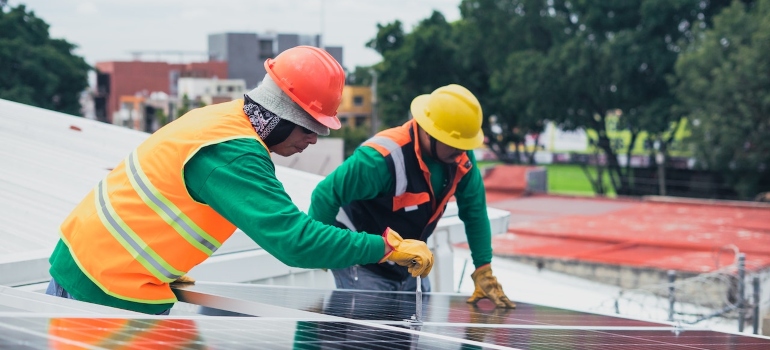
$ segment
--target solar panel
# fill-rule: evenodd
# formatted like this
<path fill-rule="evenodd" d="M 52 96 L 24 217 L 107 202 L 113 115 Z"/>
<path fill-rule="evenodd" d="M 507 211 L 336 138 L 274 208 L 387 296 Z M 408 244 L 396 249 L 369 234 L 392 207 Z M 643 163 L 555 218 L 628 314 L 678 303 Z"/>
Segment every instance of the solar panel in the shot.
<path fill-rule="evenodd" d="M 294 288 L 279 286 L 203 282 L 178 288 L 177 293 L 181 301 L 195 294 L 203 296 L 215 296 L 236 301 L 231 304 L 241 308 L 245 301 L 359 320 L 390 321 L 402 321 L 409 318 L 416 313 L 416 304 L 415 293 L 404 292 L 359 291 Z M 466 303 L 467 296 L 443 293 L 423 293 L 423 317 L 425 322 L 446 323 L 526 324 L 533 325 L 658 327 L 668 325 L 663 324 L 541 306 L 518 302 L 515 310 L 495 308 L 489 300 L 482 300 L 476 306 Z M 196 300 L 197 305 L 206 305 L 206 300 Z M 276 316 L 262 312 L 259 316 Z M 229 311 L 244 312 L 243 309 Z"/>
<path fill-rule="evenodd" d="M 61 299 L 69 304 L 66 308 L 47 308 L 45 312 L 21 312 L 2 300 L 44 300 L 45 294 L 17 291 L 0 295 L 0 328 L 0 349 L 57 349 L 61 348 L 110 349 L 362 349 L 534 349 L 551 350 L 574 349 L 702 349 L 715 350 L 726 349 L 749 350 L 770 349 L 770 338 L 718 332 L 663 323 L 649 322 L 519 303 L 516 310 L 495 309 L 491 303 L 482 300 L 477 307 L 465 303 L 465 296 L 443 293 L 423 293 L 423 321 L 419 324 L 407 321 L 415 312 L 415 293 L 326 290 L 276 286 L 199 282 L 195 285 L 174 289 L 182 302 L 170 316 L 152 316 L 125 314 L 99 315 L 94 317 L 69 311 L 84 303 Z M 198 308 L 197 312 L 177 310 L 180 306 Z M 211 316 L 224 314 L 240 316 Z"/>
<path fill-rule="evenodd" d="M 0 318 L 0 349 L 47 349 L 52 348 L 123 349 L 411 349 L 460 349 L 463 343 L 433 335 L 415 335 L 375 325 L 370 326 L 346 322 L 302 321 L 284 319 L 219 317 L 126 319 L 120 318 L 77 318 L 35 317 Z"/>
<path fill-rule="evenodd" d="M 422 305 L 424 318 L 418 330 L 420 334 L 431 334 L 453 339 L 483 343 L 487 346 L 498 346 L 525 349 L 533 348 L 547 350 L 570 349 L 599 349 L 603 350 L 655 348 L 660 349 L 732 349 L 750 350 L 770 349 L 770 338 L 716 332 L 681 326 L 533 305 L 519 302 L 514 310 L 499 309 L 485 299 L 476 306 L 465 303 L 466 296 L 443 293 L 424 293 Z M 260 285 L 200 283 L 175 290 L 181 301 L 191 296 L 199 305 L 221 306 L 225 309 L 237 304 L 240 311 L 258 316 L 273 316 L 283 308 L 330 317 L 362 321 L 367 323 L 394 325 L 406 328 L 413 324 L 405 321 L 415 314 L 415 293 L 310 289 Z"/>

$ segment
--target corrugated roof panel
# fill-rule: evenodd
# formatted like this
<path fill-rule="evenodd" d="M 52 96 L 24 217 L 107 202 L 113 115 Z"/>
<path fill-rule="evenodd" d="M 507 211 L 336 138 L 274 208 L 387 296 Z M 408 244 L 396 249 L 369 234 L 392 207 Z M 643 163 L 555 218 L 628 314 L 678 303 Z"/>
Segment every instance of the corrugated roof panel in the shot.
<path fill-rule="evenodd" d="M 69 212 L 108 171 L 117 164 L 137 145 L 147 138 L 148 134 L 115 126 L 0 99 L 0 175 L 0 237 L 4 243 L 0 248 L 0 255 L 4 262 L 45 257 L 50 253 L 58 238 L 58 227 Z"/>

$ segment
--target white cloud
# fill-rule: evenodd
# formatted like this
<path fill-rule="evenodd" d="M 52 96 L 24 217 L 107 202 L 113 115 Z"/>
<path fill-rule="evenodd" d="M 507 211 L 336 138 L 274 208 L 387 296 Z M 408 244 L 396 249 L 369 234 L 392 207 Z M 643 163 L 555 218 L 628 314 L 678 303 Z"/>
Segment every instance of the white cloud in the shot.
<path fill-rule="evenodd" d="M 191 9 L 183 11 L 180 15 L 180 17 L 185 20 L 205 20 L 206 15 L 206 11 L 202 9 Z"/>
<path fill-rule="evenodd" d="M 86 15 L 90 15 L 97 14 L 98 12 L 96 5 L 91 2 L 82 2 L 77 5 L 76 13 Z"/>

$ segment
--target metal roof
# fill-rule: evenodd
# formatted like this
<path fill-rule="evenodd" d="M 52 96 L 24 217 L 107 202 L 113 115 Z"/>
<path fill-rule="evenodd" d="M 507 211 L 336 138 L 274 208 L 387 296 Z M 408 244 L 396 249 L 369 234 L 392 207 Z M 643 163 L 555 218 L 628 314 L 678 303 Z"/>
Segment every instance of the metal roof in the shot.
<path fill-rule="evenodd" d="M 0 99 L 0 184 L 0 236 L 5 244 L 0 245 L 0 284 L 12 279 L 22 279 L 39 280 L 41 276 L 23 276 L 27 271 L 20 271 L 14 264 L 1 264 L 17 261 L 39 261 L 41 257 L 47 259 L 58 238 L 58 227 L 65 217 L 84 195 L 138 144 L 147 138 L 147 134 L 94 121 Z"/>

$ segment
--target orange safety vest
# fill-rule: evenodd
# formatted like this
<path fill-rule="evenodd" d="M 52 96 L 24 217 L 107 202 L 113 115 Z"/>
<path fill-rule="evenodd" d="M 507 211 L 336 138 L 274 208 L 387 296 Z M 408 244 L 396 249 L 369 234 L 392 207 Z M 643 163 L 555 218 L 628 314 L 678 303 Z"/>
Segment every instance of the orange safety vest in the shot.
<path fill-rule="evenodd" d="M 193 110 L 157 131 L 141 144 L 85 197 L 61 225 L 61 236 L 81 270 L 106 293 L 114 297 L 135 302 L 153 304 L 174 303 L 176 299 L 168 284 L 181 276 L 213 254 L 233 233 L 236 227 L 207 205 L 195 201 L 186 190 L 183 171 L 185 165 L 202 147 L 240 138 L 255 139 L 267 148 L 259 138 L 243 110 L 243 99 Z"/>
<path fill-rule="evenodd" d="M 353 230 L 376 233 L 383 231 L 387 226 L 399 232 L 406 239 L 417 239 L 426 241 L 435 228 L 449 201 L 454 194 L 460 181 L 472 169 L 472 164 L 465 151 L 455 159 L 455 164 L 447 166 L 447 185 L 442 192 L 436 192 L 432 187 L 430 179 L 431 173 L 422 158 L 416 122 L 412 119 L 400 126 L 382 131 L 362 144 L 377 150 L 385 159 L 395 185 L 394 192 L 378 198 L 354 201 L 342 207 L 336 218 L 339 224 Z"/>
<path fill-rule="evenodd" d="M 416 239 L 427 241 L 445 210 L 450 198 L 454 195 L 460 181 L 473 167 L 466 151 L 459 155 L 453 164 L 445 164 L 447 185 L 442 189 L 433 189 L 431 183 L 431 174 L 422 157 L 418 135 L 418 125 L 413 118 L 400 126 L 382 131 L 362 144 L 377 150 L 385 160 L 395 185 L 393 191 L 377 198 L 353 201 L 341 207 L 336 218 L 336 225 L 356 231 L 375 233 L 383 232 L 387 226 L 400 233 L 404 239 Z M 395 281 L 403 281 L 410 275 L 405 267 L 387 263 L 361 265 L 365 268 L 379 275 Z"/>

